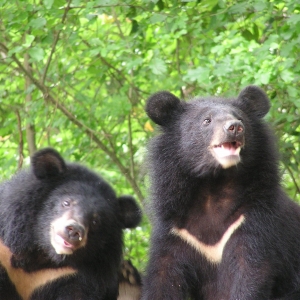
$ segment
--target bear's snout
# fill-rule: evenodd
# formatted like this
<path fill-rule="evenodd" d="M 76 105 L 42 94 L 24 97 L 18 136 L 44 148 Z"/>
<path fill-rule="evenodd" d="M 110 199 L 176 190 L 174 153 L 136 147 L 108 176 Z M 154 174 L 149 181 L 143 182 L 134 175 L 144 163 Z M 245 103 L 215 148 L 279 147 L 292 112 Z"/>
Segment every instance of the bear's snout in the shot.
<path fill-rule="evenodd" d="M 52 222 L 50 234 L 51 238 L 51 243 L 55 250 L 57 254 L 72 254 L 76 250 L 86 245 L 87 241 L 88 228 L 86 228 L 81 224 L 77 221 L 70 217 L 68 212 L 61 217 Z"/>
<path fill-rule="evenodd" d="M 231 118 L 223 121 L 217 129 L 212 140 L 210 149 L 211 153 L 217 161 L 222 167 L 224 169 L 237 165 L 241 161 L 240 154 L 240 150 L 244 147 L 245 143 L 245 127 L 242 121 L 231 116 Z"/>
<path fill-rule="evenodd" d="M 223 127 L 224 130 L 227 135 L 235 137 L 240 136 L 242 136 L 244 133 L 245 129 L 243 124 L 242 121 L 238 120 L 229 120 L 228 122 L 227 120 Z"/>
<path fill-rule="evenodd" d="M 70 242 L 81 242 L 83 238 L 85 235 L 85 231 L 84 227 L 79 224 L 75 223 L 73 224 L 71 224 L 65 227 L 65 231 L 66 235 L 69 239 Z"/>

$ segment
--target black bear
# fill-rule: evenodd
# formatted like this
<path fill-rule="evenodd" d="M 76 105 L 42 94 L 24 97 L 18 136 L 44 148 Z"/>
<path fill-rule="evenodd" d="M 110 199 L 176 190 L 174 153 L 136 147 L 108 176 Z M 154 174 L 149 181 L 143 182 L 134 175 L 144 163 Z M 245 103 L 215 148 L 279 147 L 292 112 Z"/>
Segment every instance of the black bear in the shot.
<path fill-rule="evenodd" d="M 142 300 L 177 300 L 181 299 L 228 300 L 300 299 L 300 207 L 287 197 L 280 187 L 280 174 L 278 168 L 278 156 L 274 135 L 263 119 L 270 107 L 269 99 L 261 89 L 255 86 L 248 86 L 240 92 L 237 98 L 227 99 L 214 97 L 197 98 L 187 102 L 181 101 L 171 93 L 164 91 L 155 94 L 148 99 L 145 109 L 148 115 L 159 127 L 161 131 L 149 144 L 149 155 L 151 206 L 153 217 L 153 230 L 149 260 L 142 293 Z"/>
<path fill-rule="evenodd" d="M 0 185 L 0 262 L 2 267 L 0 274 L 0 299 L 7 300 L 17 299 L 32 300 L 116 300 L 118 295 L 118 275 L 122 259 L 122 228 L 134 228 L 140 222 L 141 214 L 138 206 L 132 196 L 122 196 L 117 198 L 115 192 L 107 182 L 93 172 L 80 165 L 72 163 L 66 163 L 57 151 L 47 147 L 35 153 L 31 161 L 31 168 L 20 172 L 10 180 Z"/>

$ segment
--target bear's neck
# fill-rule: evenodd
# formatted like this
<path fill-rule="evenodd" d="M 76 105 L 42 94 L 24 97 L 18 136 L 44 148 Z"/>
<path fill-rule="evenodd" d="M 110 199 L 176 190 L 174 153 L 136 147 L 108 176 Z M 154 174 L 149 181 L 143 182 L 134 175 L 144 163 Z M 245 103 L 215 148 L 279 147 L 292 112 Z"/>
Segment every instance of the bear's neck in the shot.
<path fill-rule="evenodd" d="M 224 219 L 229 218 L 235 219 L 244 208 L 254 205 L 249 199 L 253 199 L 253 202 L 260 198 L 259 191 L 266 190 L 270 191 L 269 199 L 272 201 L 272 193 L 276 193 L 278 189 L 279 176 L 276 168 L 271 172 L 265 173 L 263 169 L 257 170 L 262 166 L 257 166 L 257 168 L 247 169 L 233 167 L 229 169 L 220 169 L 217 171 L 201 177 L 194 177 L 188 174 L 184 174 L 178 171 L 168 175 L 164 181 L 158 181 L 153 187 L 155 212 L 158 214 L 159 219 L 167 221 L 171 220 L 181 227 L 188 215 L 193 214 L 199 218 L 202 213 L 209 218 L 217 218 L 217 214 L 220 213 Z M 174 182 L 180 182 L 180 184 L 171 184 Z M 243 200 L 248 199 L 246 204 Z M 168 189 L 164 186 L 168 184 Z M 265 185 L 265 188 L 260 188 Z"/>

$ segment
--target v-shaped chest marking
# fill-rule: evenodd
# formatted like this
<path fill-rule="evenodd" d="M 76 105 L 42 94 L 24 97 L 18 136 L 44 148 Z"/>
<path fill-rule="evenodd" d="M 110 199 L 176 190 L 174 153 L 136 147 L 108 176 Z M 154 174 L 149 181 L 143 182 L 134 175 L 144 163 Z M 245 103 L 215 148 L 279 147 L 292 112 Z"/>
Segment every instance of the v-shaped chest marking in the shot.
<path fill-rule="evenodd" d="M 77 270 L 70 267 L 65 267 L 54 269 L 44 269 L 28 273 L 23 270 L 19 268 L 15 268 L 11 266 L 11 258 L 12 254 L 7 246 L 0 240 L 0 254 L 1 252 L 0 260 L 0 264 L 5 268 L 8 275 L 22 299 L 26 300 L 30 299 L 31 294 L 37 289 L 42 286 L 55 280 L 62 277 L 72 276 L 77 274 Z"/>
<path fill-rule="evenodd" d="M 213 245 L 208 245 L 200 241 L 187 230 L 183 228 L 181 229 L 175 227 L 171 229 L 171 233 L 179 237 L 180 238 L 204 256 L 205 256 L 208 261 L 212 263 L 217 264 L 221 262 L 224 248 L 231 236 L 241 225 L 245 220 L 244 214 L 240 216 L 235 222 L 230 225 L 223 235 L 219 242 Z"/>

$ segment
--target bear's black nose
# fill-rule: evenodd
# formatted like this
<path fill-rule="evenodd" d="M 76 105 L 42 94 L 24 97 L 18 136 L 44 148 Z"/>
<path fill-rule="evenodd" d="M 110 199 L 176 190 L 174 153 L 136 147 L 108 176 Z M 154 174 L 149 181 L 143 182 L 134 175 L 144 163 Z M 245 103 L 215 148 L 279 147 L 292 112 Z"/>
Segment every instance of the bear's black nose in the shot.
<path fill-rule="evenodd" d="M 243 123 L 239 120 L 230 120 L 226 122 L 223 128 L 226 133 L 232 136 L 236 136 L 243 135 L 245 130 L 244 127 Z"/>
<path fill-rule="evenodd" d="M 65 229 L 68 237 L 70 241 L 76 242 L 77 241 L 81 242 L 84 236 L 85 232 L 85 231 L 83 227 L 81 225 L 77 224 L 73 224 L 71 225 L 67 225 Z"/>

